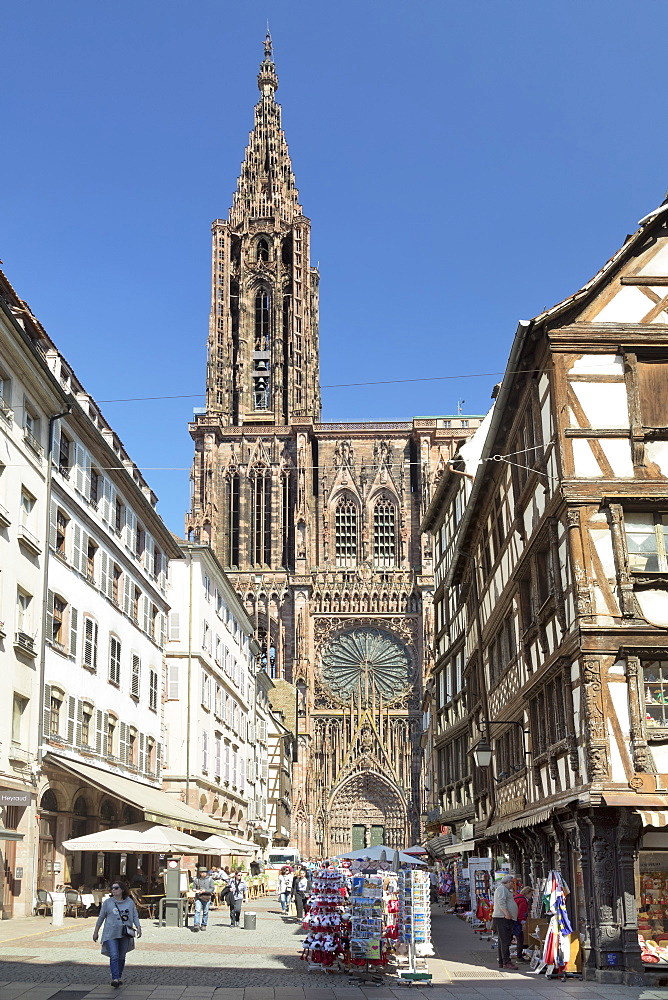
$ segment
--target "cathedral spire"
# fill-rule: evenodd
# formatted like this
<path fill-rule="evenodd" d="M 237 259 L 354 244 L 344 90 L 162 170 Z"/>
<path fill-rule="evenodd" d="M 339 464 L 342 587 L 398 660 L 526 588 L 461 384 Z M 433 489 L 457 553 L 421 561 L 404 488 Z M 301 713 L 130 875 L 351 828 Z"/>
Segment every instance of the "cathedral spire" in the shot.
<path fill-rule="evenodd" d="M 277 223 L 281 221 L 290 224 L 295 216 L 302 214 L 287 144 L 281 125 L 281 107 L 275 100 L 275 93 L 278 88 L 278 79 L 273 58 L 273 45 L 271 36 L 268 30 L 264 42 L 264 56 L 257 79 L 261 97 L 255 108 L 255 124 L 250 136 L 230 214 L 230 222 L 233 226 L 252 219 L 272 219 Z"/>

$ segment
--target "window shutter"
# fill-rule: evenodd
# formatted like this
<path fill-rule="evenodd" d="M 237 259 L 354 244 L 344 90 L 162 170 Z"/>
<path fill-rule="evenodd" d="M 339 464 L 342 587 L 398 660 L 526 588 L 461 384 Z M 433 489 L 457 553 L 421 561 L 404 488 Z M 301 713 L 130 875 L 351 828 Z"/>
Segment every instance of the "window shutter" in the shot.
<path fill-rule="evenodd" d="M 56 546 L 57 516 L 57 505 L 52 499 L 50 503 L 49 520 L 49 544 L 51 548 L 55 550 Z"/>
<path fill-rule="evenodd" d="M 107 712 L 103 712 L 102 746 L 101 753 L 104 757 L 108 756 L 108 744 L 107 737 L 109 720 L 109 716 Z"/>
<path fill-rule="evenodd" d="M 254 723 L 249 723 L 248 725 L 247 742 L 254 745 L 256 742 L 256 727 Z"/>
<path fill-rule="evenodd" d="M 232 782 L 233 786 L 237 786 L 238 776 L 238 755 L 236 750 L 232 750 Z"/>
<path fill-rule="evenodd" d="M 74 484 L 76 489 L 81 493 L 83 492 L 84 474 L 84 457 L 85 453 L 83 448 L 76 442 L 75 447 L 76 464 Z"/>
<path fill-rule="evenodd" d="M 264 761 L 261 766 L 261 774 L 262 780 L 267 781 L 268 779 L 268 762 Z"/>
<path fill-rule="evenodd" d="M 230 749 L 229 745 L 225 745 L 224 780 L 229 783 L 230 777 Z"/>
<path fill-rule="evenodd" d="M 109 596 L 109 585 L 108 562 L 109 562 L 107 554 L 104 550 L 100 550 L 100 557 L 99 561 L 100 565 L 100 583 L 102 592 L 107 596 Z"/>
<path fill-rule="evenodd" d="M 166 618 L 162 611 L 159 615 L 159 637 L 160 647 L 164 650 L 166 643 Z"/>
<path fill-rule="evenodd" d="M 76 745 L 80 747 L 82 744 L 82 735 L 83 713 L 83 703 L 79 700 L 77 710 L 76 733 Z"/>
<path fill-rule="evenodd" d="M 161 776 L 162 765 L 162 761 L 163 745 L 157 742 L 155 753 L 156 754 L 155 759 L 156 763 L 155 766 L 155 770 L 156 778 L 159 780 Z"/>
<path fill-rule="evenodd" d="M 76 657 L 77 649 L 77 638 L 78 616 L 78 610 L 70 605 L 70 632 L 69 653 L 71 657 Z"/>
<path fill-rule="evenodd" d="M 144 734 L 140 732 L 139 737 L 139 769 L 141 773 L 145 773 L 146 769 L 146 739 Z"/>
<path fill-rule="evenodd" d="M 136 553 L 136 535 L 137 519 L 135 513 L 128 507 L 126 507 L 125 544 L 133 553 Z"/>
<path fill-rule="evenodd" d="M 51 685 L 45 684 L 43 689 L 44 693 L 43 710 L 43 740 L 45 741 L 49 739 L 51 731 Z"/>
<path fill-rule="evenodd" d="M 173 700 L 178 700 L 179 696 L 179 666 L 178 662 L 170 662 L 168 665 L 168 699 Z"/>
<path fill-rule="evenodd" d="M 83 533 L 80 525 L 75 522 L 73 533 L 73 556 L 72 560 L 74 569 L 81 573 L 83 572 L 82 565 L 82 547 L 83 541 L 82 537 Z"/>
<path fill-rule="evenodd" d="M 222 748 L 221 741 L 220 737 L 216 737 L 215 756 L 215 774 L 216 778 L 220 779 L 221 775 L 221 756 Z"/>
<path fill-rule="evenodd" d="M 143 617 L 143 629 L 146 634 L 151 634 L 151 618 L 150 613 L 151 607 L 151 603 L 147 595 L 142 595 Z"/>
<path fill-rule="evenodd" d="M 95 744 L 98 755 L 102 755 L 103 745 L 103 725 L 104 715 L 101 710 L 96 710 L 96 740 Z"/>
<path fill-rule="evenodd" d="M 69 744 L 74 744 L 75 728 L 75 722 L 76 702 L 75 698 L 70 696 L 68 700 L 68 717 L 67 740 Z"/>
<path fill-rule="evenodd" d="M 54 420 L 52 434 L 51 457 L 52 464 L 57 466 L 59 465 L 60 449 L 60 443 L 61 433 L 60 420 Z"/>
<path fill-rule="evenodd" d="M 94 672 L 97 668 L 97 653 L 98 631 L 98 624 L 94 619 L 86 617 L 84 621 L 84 639 L 83 664 Z"/>
<path fill-rule="evenodd" d="M 144 564 L 147 571 L 150 575 L 155 575 L 154 570 L 155 566 L 154 561 L 154 541 L 147 531 L 145 537 Z"/>
<path fill-rule="evenodd" d="M 125 763 L 127 762 L 128 746 L 128 727 L 122 720 L 119 724 L 120 731 L 119 756 L 121 762 Z"/>
<path fill-rule="evenodd" d="M 241 794 L 245 794 L 246 780 L 246 761 L 244 756 L 241 756 L 239 761 L 240 771 L 240 775 L 239 786 Z"/>
<path fill-rule="evenodd" d="M 180 617 L 179 612 L 171 611 L 169 615 L 169 641 L 179 641 L 180 637 Z"/>
<path fill-rule="evenodd" d="M 123 610 L 126 615 L 130 616 L 131 612 L 131 592 L 133 588 L 133 582 L 131 578 L 128 574 L 123 574 Z"/>
<path fill-rule="evenodd" d="M 139 656 L 135 654 L 132 654 L 132 665 L 131 688 L 131 695 L 138 698 L 140 694 L 140 675 L 141 665 Z"/>
<path fill-rule="evenodd" d="M 101 476 L 101 483 L 99 506 L 100 515 L 105 522 L 109 523 L 110 508 L 111 486 L 110 482 L 105 476 Z"/>
<path fill-rule="evenodd" d="M 54 597 L 54 592 L 48 589 L 47 596 L 46 623 L 46 634 L 45 638 L 47 642 L 51 643 L 53 638 L 53 625 L 54 621 L 53 617 Z"/>

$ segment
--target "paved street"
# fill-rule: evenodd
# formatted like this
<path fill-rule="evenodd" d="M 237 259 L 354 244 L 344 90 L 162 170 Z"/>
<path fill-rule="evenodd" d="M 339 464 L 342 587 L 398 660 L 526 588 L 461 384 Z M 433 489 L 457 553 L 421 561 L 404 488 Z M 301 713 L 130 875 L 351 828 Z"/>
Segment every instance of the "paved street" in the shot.
<path fill-rule="evenodd" d="M 92 938 L 94 919 L 68 919 L 64 928 L 53 928 L 48 917 L 0 922 L 0 1000 L 109 1000 L 113 996 L 123 1000 L 366 1000 L 394 1000 L 406 997 L 407 989 L 390 980 L 381 987 L 349 980 L 347 976 L 308 972 L 299 957 L 303 932 L 296 920 L 283 918 L 275 900 L 267 898 L 248 906 L 258 914 L 256 931 L 231 928 L 223 911 L 213 911 L 206 933 L 156 927 L 150 920 L 143 921 L 143 936 L 128 961 L 121 991 L 109 988 L 109 967 Z M 562 984 L 523 972 L 500 972 L 496 967 L 496 954 L 487 941 L 480 941 L 467 925 L 453 916 L 436 913 L 433 919 L 433 934 L 437 955 L 428 962 L 435 986 L 409 989 L 413 1000 L 553 1000 L 555 993 L 571 1000 L 668 1000 L 668 989 L 642 988 L 603 986 L 570 980 Z"/>

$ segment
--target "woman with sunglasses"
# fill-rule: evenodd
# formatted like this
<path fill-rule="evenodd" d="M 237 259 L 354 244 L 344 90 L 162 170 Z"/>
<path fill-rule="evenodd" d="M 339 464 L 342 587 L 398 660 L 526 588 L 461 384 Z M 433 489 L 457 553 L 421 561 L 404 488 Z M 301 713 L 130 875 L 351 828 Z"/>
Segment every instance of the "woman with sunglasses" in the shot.
<path fill-rule="evenodd" d="M 127 952 L 135 948 L 135 937 L 141 937 L 141 928 L 135 903 L 129 895 L 126 883 L 119 881 L 114 881 L 111 886 L 111 895 L 103 901 L 93 934 L 93 941 L 97 942 L 100 928 L 104 922 L 101 953 L 110 958 L 111 986 L 117 989 L 122 983 L 122 977 Z"/>

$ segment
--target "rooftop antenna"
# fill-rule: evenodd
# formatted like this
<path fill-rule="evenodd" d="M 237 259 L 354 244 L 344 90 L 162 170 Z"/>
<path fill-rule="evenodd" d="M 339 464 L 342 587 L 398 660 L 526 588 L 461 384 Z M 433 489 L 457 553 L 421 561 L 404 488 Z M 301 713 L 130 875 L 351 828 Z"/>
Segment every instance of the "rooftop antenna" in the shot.
<path fill-rule="evenodd" d="M 457 411 L 458 415 L 461 415 L 463 411 L 463 406 L 467 400 L 463 399 L 458 401 L 457 406 Z"/>

